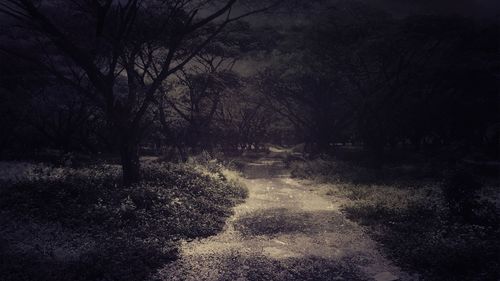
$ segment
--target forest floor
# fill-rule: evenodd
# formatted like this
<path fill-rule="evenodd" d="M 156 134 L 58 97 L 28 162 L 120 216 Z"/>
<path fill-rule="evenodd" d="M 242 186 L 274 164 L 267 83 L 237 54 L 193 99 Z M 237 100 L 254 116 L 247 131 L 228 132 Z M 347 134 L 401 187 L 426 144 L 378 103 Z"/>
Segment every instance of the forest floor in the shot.
<path fill-rule="evenodd" d="M 414 279 L 394 265 L 382 255 L 377 244 L 368 235 L 362 227 L 346 218 L 340 211 L 343 199 L 334 200 L 322 196 L 314 192 L 310 184 L 291 178 L 289 172 L 279 158 L 261 158 L 253 161 L 247 160 L 243 172 L 244 177 L 243 182 L 249 190 L 249 196 L 246 202 L 236 207 L 234 215 L 228 220 L 223 231 L 215 236 L 183 243 L 179 259 L 159 270 L 156 277 L 163 280 L 350 280 L 375 280 L 382 281 Z"/>

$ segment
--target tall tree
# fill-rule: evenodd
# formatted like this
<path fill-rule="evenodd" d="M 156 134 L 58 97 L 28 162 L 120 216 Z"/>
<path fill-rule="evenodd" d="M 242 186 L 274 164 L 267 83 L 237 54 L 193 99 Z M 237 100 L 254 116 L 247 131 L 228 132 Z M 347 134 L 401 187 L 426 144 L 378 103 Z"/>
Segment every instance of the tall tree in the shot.
<path fill-rule="evenodd" d="M 162 92 L 164 82 L 173 74 L 179 71 L 187 64 L 215 37 L 230 23 L 252 14 L 263 11 L 269 7 L 258 8 L 235 15 L 233 8 L 237 0 L 220 1 L 216 0 L 101 0 L 67 1 L 3 0 L 0 4 L 0 12 L 10 16 L 15 20 L 14 24 L 29 30 L 31 36 L 24 41 L 39 43 L 40 48 L 47 51 L 47 55 L 40 62 L 58 79 L 77 88 L 79 93 L 85 95 L 104 111 L 114 133 L 120 153 L 123 170 L 123 183 L 129 186 L 140 179 L 139 144 L 152 117 L 150 113 L 151 106 Z M 20 56 L 14 49 L 2 46 L 2 50 Z M 20 39 L 15 44 L 22 44 Z"/>
<path fill-rule="evenodd" d="M 214 118 L 222 105 L 222 101 L 225 96 L 233 94 L 242 89 L 242 80 L 239 74 L 232 69 L 243 55 L 244 44 L 246 37 L 240 34 L 248 31 L 248 24 L 240 23 L 231 26 L 193 59 L 192 63 L 176 74 L 171 84 L 173 89 L 171 94 L 164 97 L 165 104 L 160 104 L 159 116 L 164 127 L 168 125 L 166 119 L 165 110 L 169 110 L 175 119 L 180 119 L 186 126 L 181 140 L 192 149 L 204 149 L 211 150 L 212 144 L 212 126 Z M 173 131 L 168 128 L 164 128 L 163 132 Z"/>

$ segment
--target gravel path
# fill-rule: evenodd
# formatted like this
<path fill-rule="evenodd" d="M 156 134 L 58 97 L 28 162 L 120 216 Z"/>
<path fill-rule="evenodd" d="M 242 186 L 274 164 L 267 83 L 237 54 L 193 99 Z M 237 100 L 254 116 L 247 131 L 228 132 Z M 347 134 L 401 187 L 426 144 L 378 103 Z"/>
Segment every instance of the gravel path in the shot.
<path fill-rule="evenodd" d="M 339 205 L 316 194 L 304 185 L 290 177 L 280 160 L 263 158 L 247 164 L 244 172 L 245 178 L 244 182 L 249 190 L 249 197 L 246 202 L 235 208 L 235 214 L 229 219 L 223 232 L 216 236 L 184 243 L 181 248 L 181 258 L 158 271 L 157 276 L 159 280 L 257 280 L 312 280 L 316 281 L 327 280 L 411 280 L 408 276 L 393 265 L 380 254 L 375 243 L 365 234 L 360 226 L 346 219 L 339 209 Z"/>

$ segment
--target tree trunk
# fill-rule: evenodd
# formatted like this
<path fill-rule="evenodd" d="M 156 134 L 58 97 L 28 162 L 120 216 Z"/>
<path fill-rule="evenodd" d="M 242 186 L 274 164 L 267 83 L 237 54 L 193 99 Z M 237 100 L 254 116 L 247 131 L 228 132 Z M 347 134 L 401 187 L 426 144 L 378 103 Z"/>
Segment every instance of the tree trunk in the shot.
<path fill-rule="evenodd" d="M 136 183 L 140 180 L 140 168 L 138 143 L 133 140 L 126 139 L 122 139 L 120 145 L 120 152 L 122 167 L 122 171 L 123 183 L 126 187 Z"/>

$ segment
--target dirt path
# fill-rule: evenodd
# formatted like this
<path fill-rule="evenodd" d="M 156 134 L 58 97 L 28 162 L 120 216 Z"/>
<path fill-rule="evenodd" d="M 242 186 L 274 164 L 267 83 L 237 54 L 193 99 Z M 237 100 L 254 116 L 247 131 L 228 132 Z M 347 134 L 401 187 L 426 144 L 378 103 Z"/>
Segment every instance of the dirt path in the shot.
<path fill-rule="evenodd" d="M 375 244 L 358 225 L 346 219 L 339 211 L 339 206 L 312 192 L 309 188 L 290 178 L 280 160 L 263 158 L 247 164 L 244 174 L 246 178 L 244 182 L 249 190 L 249 197 L 245 203 L 236 207 L 234 216 L 228 220 L 225 230 L 218 235 L 208 238 L 184 243 L 181 249 L 181 258 L 157 272 L 160 280 L 306 280 L 410 280 L 407 276 L 379 254 Z"/>

